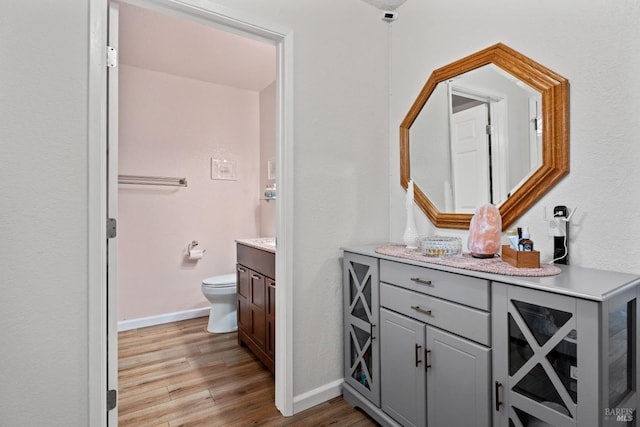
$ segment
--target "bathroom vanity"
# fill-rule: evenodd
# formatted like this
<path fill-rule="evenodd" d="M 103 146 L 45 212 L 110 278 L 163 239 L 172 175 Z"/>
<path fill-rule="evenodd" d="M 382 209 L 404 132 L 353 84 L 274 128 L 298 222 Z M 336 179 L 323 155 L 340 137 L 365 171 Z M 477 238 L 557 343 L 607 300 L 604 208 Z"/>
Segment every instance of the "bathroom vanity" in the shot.
<path fill-rule="evenodd" d="M 237 304 L 238 326 L 238 344 L 247 346 L 265 365 L 271 372 L 275 373 L 275 366 L 274 362 L 275 350 L 275 244 L 272 244 L 273 239 L 246 239 L 237 241 Z"/>
<path fill-rule="evenodd" d="M 468 270 L 376 253 L 376 246 L 344 247 L 344 399 L 364 410 L 384 426 L 562 426 L 619 426 L 635 418 L 638 405 L 638 367 L 640 360 L 636 339 L 638 328 L 637 306 L 640 290 L 640 276 L 562 265 L 560 274 L 543 277 L 514 276 Z"/>

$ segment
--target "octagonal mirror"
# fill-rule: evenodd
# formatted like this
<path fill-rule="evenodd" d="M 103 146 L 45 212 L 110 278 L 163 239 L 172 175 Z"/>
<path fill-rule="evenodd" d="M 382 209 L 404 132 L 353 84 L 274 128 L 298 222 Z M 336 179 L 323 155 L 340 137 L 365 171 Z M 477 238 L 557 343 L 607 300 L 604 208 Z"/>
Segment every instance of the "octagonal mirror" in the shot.
<path fill-rule="evenodd" d="M 415 201 L 436 227 L 466 229 L 477 207 L 489 203 L 499 206 L 504 230 L 569 172 L 569 125 L 568 80 L 510 48 L 500 43 L 433 71 L 400 127 L 401 184 L 406 190 L 409 180 L 413 180 Z"/>

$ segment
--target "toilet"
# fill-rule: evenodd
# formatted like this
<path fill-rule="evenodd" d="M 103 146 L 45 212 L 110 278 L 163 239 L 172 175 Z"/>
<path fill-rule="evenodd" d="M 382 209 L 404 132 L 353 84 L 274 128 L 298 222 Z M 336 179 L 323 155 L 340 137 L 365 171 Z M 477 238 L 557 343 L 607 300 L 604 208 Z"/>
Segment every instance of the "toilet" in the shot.
<path fill-rule="evenodd" d="M 237 300 L 236 296 L 237 282 L 236 273 L 210 277 L 202 281 L 202 292 L 211 304 L 208 326 L 207 330 L 212 333 L 223 333 L 232 332 L 237 330 Z"/>

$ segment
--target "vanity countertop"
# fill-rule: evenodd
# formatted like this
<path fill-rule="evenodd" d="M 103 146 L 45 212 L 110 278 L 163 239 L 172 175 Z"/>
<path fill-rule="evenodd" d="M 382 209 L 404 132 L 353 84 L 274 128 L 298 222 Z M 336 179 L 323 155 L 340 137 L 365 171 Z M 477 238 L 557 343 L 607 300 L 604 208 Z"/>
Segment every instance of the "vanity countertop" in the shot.
<path fill-rule="evenodd" d="M 236 239 L 236 243 L 242 244 L 248 246 L 275 254 L 276 250 L 275 237 L 259 237 L 261 238 Z"/>
<path fill-rule="evenodd" d="M 633 274 L 624 273 L 573 266 L 558 265 L 562 271 L 559 275 L 541 277 L 513 276 L 469 270 L 430 263 L 426 257 L 424 262 L 381 254 L 376 252 L 376 248 L 390 243 L 380 243 L 382 244 L 343 247 L 343 251 L 429 268 L 504 283 L 591 300 L 604 301 L 640 283 L 640 276 Z"/>

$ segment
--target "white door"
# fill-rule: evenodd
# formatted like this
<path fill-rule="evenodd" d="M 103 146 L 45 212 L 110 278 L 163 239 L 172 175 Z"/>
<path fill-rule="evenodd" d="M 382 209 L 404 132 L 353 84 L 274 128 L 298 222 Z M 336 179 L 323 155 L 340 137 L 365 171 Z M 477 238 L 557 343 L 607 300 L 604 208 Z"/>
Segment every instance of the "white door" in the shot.
<path fill-rule="evenodd" d="M 118 106 L 118 70 L 116 61 L 115 67 L 108 67 L 107 86 L 107 176 L 107 216 L 117 222 L 118 200 Z M 117 247 L 118 241 L 117 236 L 107 239 L 107 335 L 108 339 L 107 346 L 107 379 L 108 389 L 117 391 L 118 383 L 117 312 Z M 117 52 L 118 46 L 118 23 L 119 13 L 118 4 L 110 3 L 108 21 L 108 45 Z M 108 426 L 118 426 L 118 411 L 117 407 L 108 412 Z"/>
<path fill-rule="evenodd" d="M 452 171 L 454 211 L 458 213 L 475 213 L 477 207 L 489 202 L 490 198 L 489 163 L 489 143 L 486 127 L 488 123 L 488 108 L 485 103 L 475 107 L 452 114 L 451 150 L 452 158 Z"/>

